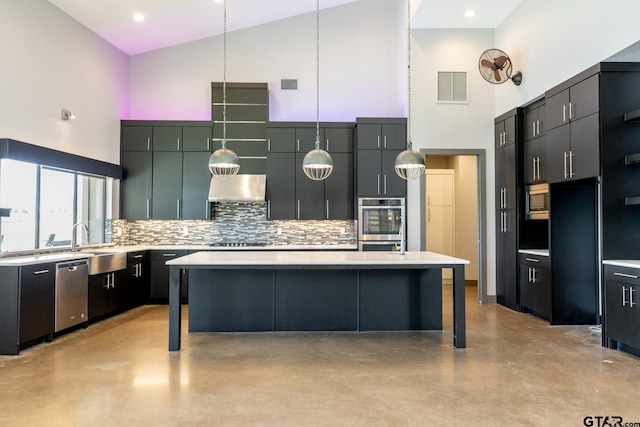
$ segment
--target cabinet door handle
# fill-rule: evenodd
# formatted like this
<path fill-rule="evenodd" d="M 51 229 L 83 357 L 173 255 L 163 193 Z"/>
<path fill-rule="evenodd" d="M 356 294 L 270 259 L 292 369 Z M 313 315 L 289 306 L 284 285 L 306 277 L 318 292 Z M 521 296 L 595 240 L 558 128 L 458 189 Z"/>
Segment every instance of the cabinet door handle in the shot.
<path fill-rule="evenodd" d="M 635 290 L 634 288 L 630 286 L 629 288 L 630 304 L 629 306 L 632 307 L 635 305 L 637 305 L 638 304 L 634 302 L 633 293 Z"/>
<path fill-rule="evenodd" d="M 207 137 L 207 151 L 211 151 L 211 144 L 210 146 L 211 138 L 209 137 Z"/>
<path fill-rule="evenodd" d="M 566 122 L 567 118 L 566 120 L 566 109 L 567 109 L 566 105 L 564 105 L 562 106 L 563 110 L 563 122 Z"/>
<path fill-rule="evenodd" d="M 150 145 L 151 139 L 149 136 L 147 139 L 147 151 L 150 151 L 151 150 Z"/>
<path fill-rule="evenodd" d="M 384 135 L 384 148 L 387 148 L 387 135 Z"/>
<path fill-rule="evenodd" d="M 40 270 L 32 272 L 33 275 L 39 275 L 49 273 L 49 270 L 47 269 L 43 269 L 45 270 Z"/>
<path fill-rule="evenodd" d="M 532 282 L 534 285 L 537 281 L 536 272 L 536 268 L 531 267 L 533 268 L 531 268 L 532 274 Z"/>
<path fill-rule="evenodd" d="M 300 219 L 300 201 L 298 198 L 297 203 L 297 219 Z"/>
<path fill-rule="evenodd" d="M 380 196 L 380 174 L 378 174 L 377 177 L 377 192 Z"/>
<path fill-rule="evenodd" d="M 326 219 L 330 219 L 330 209 L 329 202 L 330 204 L 329 200 L 326 200 Z"/>
<path fill-rule="evenodd" d="M 614 272 L 615 277 L 616 276 L 623 277 L 627 278 L 638 279 L 638 277 L 637 275 L 633 275 L 624 273 Z"/>
<path fill-rule="evenodd" d="M 384 193 L 386 196 L 387 192 L 387 174 L 384 174 Z"/>
<path fill-rule="evenodd" d="M 540 120 L 537 120 L 536 123 L 536 135 L 540 135 Z"/>
<path fill-rule="evenodd" d="M 569 152 L 569 178 L 573 178 L 574 177 L 573 166 L 573 160 L 574 154 L 571 149 Z"/>
<path fill-rule="evenodd" d="M 541 261 L 539 259 L 529 258 L 528 257 L 524 259 L 527 261 L 531 262 L 535 262 L 537 263 Z"/>
<path fill-rule="evenodd" d="M 622 289 L 622 306 L 625 307 L 627 303 L 626 298 L 626 286 L 623 286 Z"/>
<path fill-rule="evenodd" d="M 564 179 L 568 178 L 567 177 L 567 159 L 568 155 L 566 151 L 564 153 Z"/>
<path fill-rule="evenodd" d="M 378 135 L 377 138 L 377 147 L 379 150 L 380 146 L 380 135 Z"/>
<path fill-rule="evenodd" d="M 428 207 L 427 210 L 427 222 L 430 222 L 430 207 Z"/>
<path fill-rule="evenodd" d="M 177 199 L 177 203 L 176 208 L 177 208 L 176 213 L 176 218 L 179 219 L 180 219 L 180 199 Z"/>
<path fill-rule="evenodd" d="M 569 105 L 569 120 L 572 120 L 573 118 L 573 103 L 570 102 Z"/>
<path fill-rule="evenodd" d="M 541 158 L 539 157 L 537 157 L 537 164 L 536 168 L 537 174 L 537 178 L 538 180 L 542 180 L 540 169 L 541 162 Z"/>
<path fill-rule="evenodd" d="M 268 143 L 267 151 L 271 151 L 271 140 L 269 137 L 267 141 Z"/>
<path fill-rule="evenodd" d="M 536 122 L 534 122 L 536 121 L 532 122 L 532 136 L 535 137 L 536 135 Z"/>
<path fill-rule="evenodd" d="M 300 150 L 300 140 L 298 137 L 297 142 L 297 150 L 295 150 L 299 152 Z"/>
<path fill-rule="evenodd" d="M 163 253 L 163 255 L 161 256 L 166 257 L 173 257 L 177 255 L 174 253 Z"/>
<path fill-rule="evenodd" d="M 133 256 L 134 259 L 138 259 L 143 258 L 143 255 L 137 255 Z"/>
<path fill-rule="evenodd" d="M 267 218 L 270 219 L 271 219 L 271 203 L 269 199 L 267 202 Z"/>
<path fill-rule="evenodd" d="M 327 152 L 331 151 L 329 149 L 329 138 L 326 138 L 326 147 L 325 147 Z"/>
<path fill-rule="evenodd" d="M 528 283 L 531 283 L 532 271 L 531 267 L 528 267 Z"/>
<path fill-rule="evenodd" d="M 509 229 L 508 225 L 508 215 L 505 211 L 503 214 L 504 214 L 504 232 L 507 233 Z"/>
<path fill-rule="evenodd" d="M 146 215 L 147 219 L 150 219 L 150 199 L 146 199 Z"/>
<path fill-rule="evenodd" d="M 180 151 L 180 138 L 177 138 L 177 151 Z"/>
<path fill-rule="evenodd" d="M 537 176 L 536 171 L 536 165 L 537 161 L 536 158 L 532 158 L 532 180 L 535 181 L 536 181 L 537 178 L 535 177 Z"/>

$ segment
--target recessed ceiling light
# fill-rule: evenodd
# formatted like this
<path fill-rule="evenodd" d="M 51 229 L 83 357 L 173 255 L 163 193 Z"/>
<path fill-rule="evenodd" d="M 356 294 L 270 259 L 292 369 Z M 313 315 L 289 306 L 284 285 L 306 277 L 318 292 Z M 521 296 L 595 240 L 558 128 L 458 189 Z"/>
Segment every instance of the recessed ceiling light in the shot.
<path fill-rule="evenodd" d="M 145 20 L 144 15 L 140 13 L 135 13 L 133 17 L 134 21 L 139 22 L 141 22 Z"/>
<path fill-rule="evenodd" d="M 465 17 L 466 17 L 470 18 L 475 16 L 476 14 L 475 10 L 469 9 L 465 11 Z"/>

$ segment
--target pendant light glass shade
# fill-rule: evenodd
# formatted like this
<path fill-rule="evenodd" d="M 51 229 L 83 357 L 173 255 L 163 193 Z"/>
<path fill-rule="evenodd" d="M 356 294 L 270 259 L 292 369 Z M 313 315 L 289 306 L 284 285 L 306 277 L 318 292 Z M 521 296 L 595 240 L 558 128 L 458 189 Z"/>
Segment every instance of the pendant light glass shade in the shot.
<path fill-rule="evenodd" d="M 405 180 L 411 180 L 419 178 L 425 171 L 425 161 L 422 155 L 416 151 L 412 149 L 411 134 L 411 1 L 407 0 L 407 53 L 408 67 L 407 82 L 408 86 L 407 121 L 407 149 L 401 152 L 395 159 L 395 171 L 398 176 Z"/>
<path fill-rule="evenodd" d="M 237 174 L 240 168 L 238 156 L 231 150 L 224 148 L 220 148 L 211 154 L 208 164 L 209 169 L 214 178 L 215 177 L 225 179 Z"/>
<path fill-rule="evenodd" d="M 411 149 L 403 150 L 396 158 L 395 163 L 395 170 L 398 176 L 405 180 L 411 180 L 419 178 L 425 172 L 425 161 L 421 154 L 416 151 Z"/>
<path fill-rule="evenodd" d="M 319 140 L 316 140 L 316 148 L 308 152 L 303 159 L 303 170 L 306 176 L 311 179 L 317 181 L 326 179 L 331 173 L 333 169 L 333 163 L 330 154 L 326 151 L 319 148 Z"/>
<path fill-rule="evenodd" d="M 209 170 L 214 178 L 225 179 L 237 174 L 240 168 L 239 159 L 235 152 L 226 148 L 226 94 L 227 42 L 227 0 L 224 0 L 224 17 L 223 40 L 223 129 L 222 147 L 214 152 L 210 157 L 208 163 Z"/>

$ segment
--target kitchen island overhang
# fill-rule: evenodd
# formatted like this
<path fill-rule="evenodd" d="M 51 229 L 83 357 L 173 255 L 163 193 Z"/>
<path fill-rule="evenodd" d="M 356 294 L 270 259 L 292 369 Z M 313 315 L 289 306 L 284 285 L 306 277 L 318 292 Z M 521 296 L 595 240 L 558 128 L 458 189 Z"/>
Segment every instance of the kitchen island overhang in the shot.
<path fill-rule="evenodd" d="M 199 332 L 267 330 L 376 330 L 374 309 L 387 307 L 399 294 L 404 299 L 418 299 L 426 313 L 412 314 L 409 325 L 426 325 L 426 329 L 442 329 L 442 293 L 441 270 L 450 267 L 453 271 L 453 345 L 457 348 L 466 348 L 465 302 L 464 295 L 464 265 L 470 261 L 431 252 L 412 252 L 400 253 L 343 251 L 329 252 L 262 251 L 248 252 L 216 252 L 202 251 L 167 261 L 170 271 L 169 308 L 169 351 L 178 351 L 181 347 L 181 294 L 183 271 L 189 271 L 189 318 L 199 325 L 193 327 Z M 229 329 L 227 324 L 219 325 L 221 311 L 227 310 L 223 317 L 233 317 L 235 307 L 216 303 L 218 293 L 231 294 L 229 301 L 235 302 L 248 296 L 250 300 L 238 310 L 251 310 L 251 316 L 240 316 L 240 329 Z M 389 301 L 383 300 L 390 293 Z M 395 288 L 402 290 L 393 294 Z"/>

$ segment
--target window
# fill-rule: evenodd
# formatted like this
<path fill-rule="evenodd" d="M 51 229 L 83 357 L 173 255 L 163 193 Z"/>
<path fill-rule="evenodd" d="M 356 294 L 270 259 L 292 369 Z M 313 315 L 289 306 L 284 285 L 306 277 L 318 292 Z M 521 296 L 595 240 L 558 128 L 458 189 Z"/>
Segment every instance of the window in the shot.
<path fill-rule="evenodd" d="M 6 159 L 1 159 L 0 164 L 0 208 L 10 208 L 10 217 L 2 217 L 0 223 L 0 252 L 24 251 L 57 246 L 68 248 L 71 244 L 73 224 L 83 222 L 88 228 L 88 233 L 81 226 L 75 229 L 78 244 L 99 244 L 111 241 L 111 216 L 113 179 Z"/>
<path fill-rule="evenodd" d="M 0 208 L 6 208 L 10 210 L 9 216 L 0 218 L 0 252 L 30 250 L 35 249 L 37 214 L 36 210 L 37 192 L 37 179 L 38 169 L 37 165 L 3 158 L 0 162 Z"/>
<path fill-rule="evenodd" d="M 468 103 L 468 85 L 467 72 L 460 72 L 438 71 L 438 97 L 437 99 L 439 103 Z"/>

